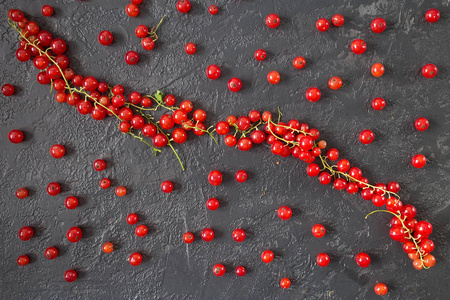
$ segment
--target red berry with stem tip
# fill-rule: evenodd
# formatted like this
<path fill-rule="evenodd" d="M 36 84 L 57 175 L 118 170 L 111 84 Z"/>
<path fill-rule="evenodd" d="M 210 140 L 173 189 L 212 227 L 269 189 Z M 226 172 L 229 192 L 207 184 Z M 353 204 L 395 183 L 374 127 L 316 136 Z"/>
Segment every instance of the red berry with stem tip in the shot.
<path fill-rule="evenodd" d="M 286 220 L 290 219 L 292 215 L 292 211 L 290 207 L 286 206 L 282 206 L 277 210 L 277 214 L 280 219 L 285 220 Z"/>
<path fill-rule="evenodd" d="M 229 147 L 234 147 L 236 145 L 237 141 L 236 137 L 235 137 L 232 135 L 227 135 L 225 138 L 225 144 Z"/>
<path fill-rule="evenodd" d="M 16 143 L 21 143 L 23 141 L 24 137 L 23 133 L 19 130 L 13 130 L 9 132 L 8 137 L 11 143 L 18 144 Z"/>
<path fill-rule="evenodd" d="M 375 18 L 371 23 L 371 28 L 374 33 L 379 33 L 383 32 L 386 28 L 386 21 L 382 18 Z"/>
<path fill-rule="evenodd" d="M 146 37 L 141 40 L 141 44 L 144 49 L 149 51 L 155 48 L 155 44 L 154 40 L 150 37 Z"/>
<path fill-rule="evenodd" d="M 135 129 L 142 129 L 145 123 L 144 118 L 138 115 L 135 115 L 135 117 L 134 115 L 130 121 L 130 125 Z"/>
<path fill-rule="evenodd" d="M 113 41 L 113 36 L 111 32 L 106 30 L 104 30 L 100 32 L 98 38 L 99 43 L 106 46 L 111 44 Z"/>
<path fill-rule="evenodd" d="M 28 61 L 31 57 L 31 54 L 29 50 L 27 49 L 17 49 L 16 52 L 16 57 L 19 61 L 24 62 Z"/>
<path fill-rule="evenodd" d="M 238 170 L 240 171 L 236 172 L 235 177 L 236 181 L 242 183 L 246 181 L 248 176 L 246 171 L 242 170 Z"/>
<path fill-rule="evenodd" d="M 383 75 L 385 70 L 384 66 L 380 63 L 374 63 L 371 68 L 371 72 L 374 77 L 379 77 Z"/>
<path fill-rule="evenodd" d="M 319 100 L 321 96 L 321 93 L 319 89 L 315 87 L 310 87 L 306 92 L 306 96 L 307 100 L 311 102 L 315 102 Z"/>
<path fill-rule="evenodd" d="M 338 160 L 339 156 L 339 151 L 337 149 L 333 148 L 332 148 L 327 151 L 327 156 L 329 160 L 334 161 Z"/>
<path fill-rule="evenodd" d="M 131 3 L 138 5 L 142 3 L 143 0 L 131 0 Z"/>
<path fill-rule="evenodd" d="M 214 232 L 213 230 L 209 228 L 204 228 L 201 233 L 201 237 L 204 241 L 209 242 L 213 240 L 214 238 Z"/>
<path fill-rule="evenodd" d="M 207 209 L 212 210 L 217 210 L 219 207 L 219 201 L 215 198 L 211 198 L 207 200 L 206 205 Z"/>
<path fill-rule="evenodd" d="M 147 36 L 148 34 L 148 30 L 147 26 L 143 25 L 138 25 L 135 30 L 135 35 L 139 38 L 143 38 Z"/>
<path fill-rule="evenodd" d="M 225 121 L 221 121 L 216 124 L 216 132 L 220 135 L 227 135 L 229 132 L 229 127 L 228 123 L 224 122 Z"/>
<path fill-rule="evenodd" d="M 381 110 L 384 109 L 384 108 L 386 104 L 385 100 L 381 98 L 376 98 L 372 101 L 372 105 L 373 109 L 377 110 Z"/>
<path fill-rule="evenodd" d="M 78 276 L 77 272 L 74 270 L 69 270 L 65 271 L 64 275 L 64 279 L 68 282 L 72 282 L 76 280 Z"/>
<path fill-rule="evenodd" d="M 183 234 L 183 241 L 188 244 L 192 243 L 194 240 L 194 236 L 191 232 L 187 232 Z"/>
<path fill-rule="evenodd" d="M 336 180 L 335 178 L 334 184 L 334 188 L 337 190 L 345 190 L 347 188 L 347 184 L 348 185 L 346 180 L 342 178 L 337 178 Z"/>
<path fill-rule="evenodd" d="M 213 15 L 216 15 L 218 13 L 218 9 L 216 5 L 210 5 L 208 8 L 208 12 Z"/>
<path fill-rule="evenodd" d="M 153 138 L 152 142 L 155 147 L 159 148 L 163 147 L 167 145 L 168 141 L 167 137 L 163 134 L 161 133 L 157 133 Z"/>
<path fill-rule="evenodd" d="M 45 249 L 44 254 L 47 259 L 51 260 L 55 259 L 58 255 L 58 250 L 54 247 L 49 247 Z"/>
<path fill-rule="evenodd" d="M 337 14 L 333 15 L 333 16 L 331 20 L 332 24 L 337 27 L 342 26 L 344 23 L 344 17 L 340 14 Z"/>
<path fill-rule="evenodd" d="M 425 221 L 421 221 L 417 223 L 414 230 L 423 237 L 428 237 L 432 232 L 433 228 L 431 224 L 429 222 Z"/>
<path fill-rule="evenodd" d="M 128 51 L 125 56 L 125 62 L 130 65 L 132 65 L 136 64 L 139 60 L 139 56 L 137 52 L 133 51 Z"/>
<path fill-rule="evenodd" d="M 364 144 L 368 144 L 372 143 L 374 139 L 374 135 L 372 131 L 370 130 L 364 130 L 360 133 L 359 138 L 360 142 Z"/>
<path fill-rule="evenodd" d="M 140 237 L 143 237 L 147 235 L 148 231 L 148 230 L 147 226 L 143 225 L 138 225 L 140 226 L 137 226 L 135 230 L 135 234 Z"/>
<path fill-rule="evenodd" d="M 306 62 L 304 58 L 300 56 L 298 57 L 297 57 L 293 60 L 293 64 L 294 68 L 298 69 L 302 69 L 305 66 Z"/>
<path fill-rule="evenodd" d="M 52 196 L 55 196 L 59 194 L 61 190 L 61 188 L 59 184 L 55 182 L 51 182 L 53 183 L 48 184 L 47 189 L 47 193 Z"/>
<path fill-rule="evenodd" d="M 276 71 L 270 71 L 267 76 L 267 80 L 270 82 L 268 83 L 275 84 L 279 83 L 280 79 L 280 74 Z"/>
<path fill-rule="evenodd" d="M 38 40 L 40 41 L 40 45 L 46 47 L 50 46 L 51 43 L 53 39 L 52 35 L 47 31 L 43 30 L 42 30 L 37 35 Z"/>
<path fill-rule="evenodd" d="M 126 220 L 128 224 L 133 225 L 137 223 L 139 219 L 137 215 L 138 214 L 132 213 L 128 215 Z"/>
<path fill-rule="evenodd" d="M 232 233 L 232 238 L 237 242 L 241 242 L 245 240 L 246 235 L 244 230 L 240 229 L 234 229 Z"/>
<path fill-rule="evenodd" d="M 218 276 L 219 277 L 224 275 L 226 271 L 224 266 L 221 264 L 216 264 L 215 266 L 214 264 L 213 271 L 214 275 Z"/>
<path fill-rule="evenodd" d="M 256 130 L 251 133 L 251 138 L 252 142 L 256 144 L 260 144 L 264 142 L 266 138 L 266 136 L 263 131 L 259 130 Z"/>
<path fill-rule="evenodd" d="M 425 18 L 429 23 L 433 23 L 439 20 L 440 16 L 440 12 L 436 9 L 429 9 L 425 14 Z"/>
<path fill-rule="evenodd" d="M 142 129 L 142 134 L 147 137 L 154 137 L 156 135 L 157 131 L 157 129 L 155 125 L 151 124 L 145 124 Z"/>
<path fill-rule="evenodd" d="M 93 165 L 94 169 L 98 171 L 102 171 L 106 168 L 106 164 L 104 160 L 100 159 L 98 159 L 94 161 Z"/>
<path fill-rule="evenodd" d="M 317 264 L 322 267 L 324 267 L 328 265 L 330 261 L 330 256 L 325 253 L 321 253 L 317 255 L 316 260 Z"/>
<path fill-rule="evenodd" d="M 17 259 L 17 261 L 16 261 L 19 266 L 24 266 L 28 264 L 29 262 L 29 257 L 26 255 L 20 255 Z"/>
<path fill-rule="evenodd" d="M 51 49 L 54 54 L 58 55 L 64 53 L 66 50 L 67 45 L 66 44 L 64 40 L 60 39 L 54 39 L 51 43 Z"/>
<path fill-rule="evenodd" d="M 428 254 L 423 257 L 423 264 L 424 266 L 429 268 L 434 266 L 436 262 L 436 259 L 433 255 L 429 254 Z"/>
<path fill-rule="evenodd" d="M 386 285 L 382 283 L 379 283 L 375 285 L 374 290 L 375 294 L 380 295 L 378 296 L 383 296 L 387 294 L 388 290 L 387 286 Z"/>
<path fill-rule="evenodd" d="M 321 18 L 317 20 L 316 25 L 317 30 L 323 32 L 327 30 L 328 30 L 329 26 L 330 25 L 328 20 L 324 18 Z"/>
<path fill-rule="evenodd" d="M 129 263 L 133 266 L 137 266 L 141 263 L 143 259 L 141 254 L 136 252 L 135 252 L 131 254 L 129 258 Z"/>
<path fill-rule="evenodd" d="M 193 104 L 192 102 L 188 100 L 185 100 L 180 103 L 180 109 L 187 113 L 191 112 L 193 109 Z"/>
<path fill-rule="evenodd" d="M 23 241 L 27 241 L 31 239 L 34 235 L 34 231 L 31 227 L 27 226 L 23 226 L 25 227 L 20 228 L 18 236 Z"/>
<path fill-rule="evenodd" d="M 423 168 L 425 166 L 426 162 L 426 158 L 425 156 L 421 154 L 416 154 L 418 155 L 414 155 L 412 159 L 412 165 L 416 168 Z"/>
<path fill-rule="evenodd" d="M 317 224 L 312 227 L 312 234 L 317 238 L 321 238 L 325 235 L 326 231 L 325 227 L 324 226 L 320 224 Z"/>
<path fill-rule="evenodd" d="M 101 179 L 100 183 L 100 187 L 103 189 L 106 189 L 110 187 L 111 183 L 111 182 L 108 178 L 105 178 Z"/>
<path fill-rule="evenodd" d="M 318 176 L 320 172 L 320 168 L 317 164 L 313 163 L 312 163 L 307 166 L 307 174 L 312 177 L 314 177 Z"/>
<path fill-rule="evenodd" d="M 139 13 L 139 7 L 136 5 L 132 3 L 131 3 L 127 5 L 126 6 L 125 10 L 126 14 L 130 17 L 136 17 Z"/>
<path fill-rule="evenodd" d="M 400 185 L 396 182 L 390 182 L 388 185 L 388 191 L 395 193 L 397 193 L 400 189 Z"/>
<path fill-rule="evenodd" d="M 423 131 L 427 130 L 429 126 L 429 122 L 426 118 L 420 117 L 415 122 L 415 128 L 419 131 Z"/>
<path fill-rule="evenodd" d="M 20 22 L 25 18 L 23 12 L 17 9 L 14 9 L 11 13 L 9 17 L 11 17 L 9 18 L 15 22 Z"/>
<path fill-rule="evenodd" d="M 337 167 L 338 171 L 346 173 L 344 172 L 347 172 L 350 168 L 350 162 L 348 160 L 344 159 L 340 159 L 337 164 Z"/>
<path fill-rule="evenodd" d="M 214 80 L 219 78 L 221 74 L 221 70 L 219 66 L 215 65 L 209 65 L 206 70 L 206 74 L 208 78 Z"/>
<path fill-rule="evenodd" d="M 422 69 L 422 75 L 427 78 L 432 78 L 436 76 L 438 71 L 437 67 L 433 64 L 426 64 Z"/>
<path fill-rule="evenodd" d="M 419 246 L 422 252 L 423 251 L 425 253 L 431 253 L 434 249 L 435 246 L 433 241 L 429 239 L 424 239 L 420 242 Z"/>
<path fill-rule="evenodd" d="M 122 121 L 119 125 L 119 130 L 124 133 L 130 132 L 129 131 L 131 127 L 130 123 L 126 121 Z M 145 137 L 145 134 L 144 135 Z"/>
<path fill-rule="evenodd" d="M 367 47 L 367 44 L 361 39 L 357 39 L 352 42 L 351 47 L 352 52 L 358 55 L 362 54 L 366 51 Z"/>
<path fill-rule="evenodd" d="M 211 185 L 216 186 L 220 185 L 222 182 L 222 174 L 221 172 L 217 170 L 214 170 L 210 172 L 208 176 L 208 181 Z"/>
<path fill-rule="evenodd" d="M 172 137 L 174 141 L 175 142 L 179 144 L 180 144 L 184 143 L 187 139 L 187 135 L 186 131 L 181 128 L 176 128 L 172 133 Z"/>
<path fill-rule="evenodd" d="M 28 195 L 28 190 L 25 188 L 20 188 L 16 190 L 15 195 L 17 198 L 22 199 L 26 198 Z"/>
<path fill-rule="evenodd" d="M 370 256 L 368 254 L 364 253 L 359 253 L 355 256 L 355 260 L 358 265 L 363 268 L 365 268 L 369 266 L 371 261 Z"/>
<path fill-rule="evenodd" d="M 50 152 L 51 156 L 58 159 L 59 158 L 63 157 L 65 154 L 65 147 L 59 144 L 55 144 L 50 148 Z"/>
<path fill-rule="evenodd" d="M 122 186 L 118 186 L 117 188 L 116 186 L 115 193 L 116 195 L 120 197 L 121 197 L 125 196 L 127 192 L 126 188 Z"/>
<path fill-rule="evenodd" d="M 273 260 L 274 256 L 274 253 L 273 252 L 269 250 L 265 250 L 261 255 L 261 258 L 264 263 L 269 263 Z"/>
<path fill-rule="evenodd" d="M 191 7 L 191 4 L 189 0 L 178 0 L 177 5 L 177 10 L 182 13 L 186 13 L 190 11 Z"/>
<path fill-rule="evenodd" d="M 71 209 L 71 210 L 76 208 L 78 205 L 78 200 L 77 198 L 73 196 L 70 196 L 65 199 L 65 204 L 66 208 Z"/>
<path fill-rule="evenodd" d="M 235 272 L 237 276 L 241 277 L 245 275 L 246 274 L 246 270 L 245 267 L 241 266 L 237 266 L 239 267 L 236 267 Z"/>
<path fill-rule="evenodd" d="M 197 49 L 195 44 L 193 43 L 188 43 L 186 44 L 184 49 L 187 54 L 191 55 L 195 54 L 195 53 Z"/>
<path fill-rule="evenodd" d="M 165 193 L 170 193 L 172 192 L 174 187 L 172 182 L 170 181 L 166 181 L 162 182 L 161 186 L 161 190 Z"/>
<path fill-rule="evenodd" d="M 324 185 L 329 184 L 331 181 L 331 177 L 329 173 L 324 171 L 319 174 L 319 182 Z"/>
<path fill-rule="evenodd" d="M 280 284 L 281 288 L 286 289 L 290 287 L 291 283 L 291 281 L 287 278 L 282 278 L 280 282 Z"/>
<path fill-rule="evenodd" d="M 10 84 L 4 84 L 3 86 L 2 84 L 1 91 L 4 96 L 10 96 L 14 94 L 15 90 L 14 86 Z"/>
<path fill-rule="evenodd" d="M 342 79 L 338 77 L 332 77 L 328 82 L 329 87 L 334 90 L 335 90 L 339 89 L 342 85 Z"/>
<path fill-rule="evenodd" d="M 66 236 L 67 238 L 70 242 L 75 243 L 79 241 L 82 237 L 82 232 L 80 228 L 78 227 L 71 227 L 67 232 Z"/>
<path fill-rule="evenodd" d="M 230 91 L 234 92 L 238 92 L 242 87 L 242 83 L 240 79 L 238 78 L 231 78 L 228 82 L 228 87 Z"/>
<path fill-rule="evenodd" d="M 270 14 L 266 17 L 265 21 L 266 25 L 270 28 L 274 28 L 278 27 L 280 23 L 280 19 L 278 15 L 274 14 Z"/>
<path fill-rule="evenodd" d="M 255 51 L 254 56 L 256 60 L 261 61 L 265 60 L 265 59 L 267 56 L 266 51 L 262 49 L 259 49 Z"/>

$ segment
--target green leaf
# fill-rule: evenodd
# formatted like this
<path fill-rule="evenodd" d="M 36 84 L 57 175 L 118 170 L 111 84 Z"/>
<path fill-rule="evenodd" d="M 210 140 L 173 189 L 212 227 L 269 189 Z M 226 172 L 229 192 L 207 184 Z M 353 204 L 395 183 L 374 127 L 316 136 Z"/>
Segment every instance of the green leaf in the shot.
<path fill-rule="evenodd" d="M 155 98 L 158 102 L 162 102 L 163 100 L 163 93 L 161 91 L 157 90 L 157 92 L 155 94 Z"/>

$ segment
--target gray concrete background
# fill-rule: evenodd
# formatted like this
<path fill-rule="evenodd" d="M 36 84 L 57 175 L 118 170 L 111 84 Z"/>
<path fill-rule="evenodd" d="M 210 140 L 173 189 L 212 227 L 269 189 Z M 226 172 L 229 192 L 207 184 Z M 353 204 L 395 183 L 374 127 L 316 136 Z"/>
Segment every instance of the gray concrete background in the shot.
<path fill-rule="evenodd" d="M 377 281 L 389 286 L 389 299 L 447 299 L 449 278 L 449 244 L 450 112 L 448 20 L 449 1 L 262 1 L 193 1 L 191 13 L 181 15 L 175 8 L 175 0 L 143 1 L 139 17 L 131 19 L 123 12 L 127 1 L 37 1 L 14 0 L 0 2 L 0 83 L 8 82 L 16 86 L 17 94 L 8 98 L 2 96 L 0 113 L 1 173 L 2 190 L 0 206 L 1 272 L 0 293 L 3 299 L 379 299 L 372 290 Z M 18 35 L 7 26 L 6 17 L 8 8 L 19 8 L 42 28 L 67 41 L 71 67 L 85 76 L 92 75 L 112 84 L 123 84 L 127 91 L 153 92 L 157 89 L 174 94 L 178 101 L 189 99 L 208 113 L 207 126 L 232 114 L 246 114 L 252 109 L 276 111 L 278 105 L 284 113 L 284 121 L 294 117 L 319 129 L 330 145 L 336 147 L 373 182 L 400 182 L 402 202 L 416 205 L 420 219 L 429 220 L 434 227 L 436 266 L 429 270 L 415 271 L 399 243 L 389 240 L 389 215 L 378 214 L 365 221 L 364 216 L 375 207 L 358 197 L 338 192 L 306 176 L 304 163 L 292 158 L 284 159 L 272 156 L 266 144 L 246 153 L 226 147 L 221 140 L 217 147 L 209 137 L 193 137 L 177 148 L 187 168 L 183 173 L 169 148 L 156 158 L 146 146 L 120 133 L 111 117 L 100 122 L 78 114 L 74 108 L 56 102 L 46 86 L 38 85 L 32 62 L 20 63 L 14 57 Z M 156 25 L 164 13 L 167 17 L 159 31 L 160 39 L 152 52 L 143 51 L 133 29 L 139 24 Z M 337 12 L 346 17 L 344 26 L 321 33 L 314 28 L 318 17 L 330 18 Z M 136 212 L 151 231 L 145 238 L 138 238 L 124 219 L 130 212 Z M 123 198 L 116 197 L 112 188 L 102 191 L 97 184 L 102 177 L 111 177 L 114 186 L 125 185 L 130 192 Z M 368 44 L 368 52 L 359 56 L 352 54 L 348 46 L 354 38 L 363 38 Z M 205 177 L 212 168 L 224 172 L 224 183 L 218 187 L 209 186 Z M 70 244 L 64 236 L 70 226 L 81 226 L 84 238 L 77 244 Z M 352 258 L 360 251 L 367 251 L 374 260 L 368 269 L 360 269 Z M 440 73 L 433 79 L 424 79 L 419 71 L 425 63 L 436 63 Z M 309 103 L 303 95 L 310 86 L 318 86 L 324 94 L 318 103 Z M 389 25 L 383 34 L 373 34 L 369 27 L 374 17 L 383 17 Z M 213 82 L 205 78 L 204 69 L 213 63 L 222 66 L 222 76 Z M 363 128 L 375 131 L 375 142 L 365 147 L 356 140 Z M 96 41 L 101 29 L 113 31 L 115 42 L 107 48 Z M 420 171 L 410 165 L 411 156 L 419 152 L 428 157 L 429 163 Z M 426 23 L 422 15 L 432 6 L 441 10 L 441 19 L 435 24 Z M 274 212 L 282 204 L 294 208 L 294 216 L 288 221 L 281 221 Z M 25 131 L 25 141 L 17 145 L 9 143 L 7 135 L 12 128 Z M 65 145 L 68 153 L 59 161 L 49 155 L 50 146 L 57 143 Z M 35 238 L 23 243 L 17 236 L 19 228 L 28 225 L 35 229 Z M 264 25 L 264 18 L 273 11 L 282 18 L 278 29 L 270 29 Z M 52 180 L 61 183 L 64 191 L 56 197 L 49 197 L 44 189 Z M 243 90 L 233 94 L 225 87 L 230 77 L 239 77 L 243 82 Z M 430 119 L 430 128 L 425 132 L 414 131 L 414 120 L 421 115 Z M 122 57 L 130 49 L 142 54 L 136 66 L 127 66 Z M 240 226 L 249 233 L 245 242 L 238 244 L 231 239 L 231 231 Z M 328 231 L 323 239 L 315 239 L 309 231 L 315 223 L 323 223 Z M 381 61 L 386 67 L 386 74 L 377 79 L 370 75 L 370 65 Z M 329 267 L 319 268 L 314 259 L 319 252 L 328 252 L 332 258 Z M 342 77 L 346 86 L 333 92 L 326 87 L 330 76 Z M 210 243 L 202 242 L 198 234 L 206 226 L 214 229 L 217 237 Z M 79 197 L 81 204 L 74 212 L 64 208 L 64 198 L 70 195 Z M 133 268 L 126 259 L 134 250 L 144 254 L 144 263 Z M 272 249 L 277 256 L 273 264 L 263 265 L 259 254 L 266 249 Z M 57 245 L 61 255 L 51 262 L 43 257 L 44 248 Z M 384 97 L 388 104 L 383 111 L 373 111 L 369 105 L 374 97 Z M 62 275 L 69 267 L 79 271 L 78 281 L 66 284 Z M 169 195 L 163 194 L 158 187 L 163 180 L 175 181 L 175 191 Z M 250 175 L 246 184 L 235 183 L 233 175 L 239 169 L 246 169 Z M 281 82 L 275 86 L 267 84 L 266 74 L 275 69 L 281 74 Z M 228 272 L 221 279 L 212 274 L 212 265 L 224 262 Z M 216 196 L 222 204 L 218 211 L 206 211 L 205 201 Z M 307 65 L 303 70 L 294 70 L 291 60 L 298 55 L 306 57 Z M 100 174 L 91 167 L 97 157 L 107 160 L 107 169 Z M 13 196 L 18 187 L 28 187 L 31 196 L 21 201 Z M 185 55 L 183 48 L 187 42 L 196 42 L 199 51 L 193 56 Z M 196 241 L 187 247 L 180 237 L 188 230 L 196 233 Z M 30 254 L 31 262 L 27 267 L 17 267 L 16 259 L 19 254 Z M 40 12 L 43 4 L 52 4 L 56 15 L 46 19 Z M 269 55 L 263 63 L 253 59 L 253 52 L 263 47 Z M 101 253 L 101 244 L 107 241 L 113 241 L 117 249 L 111 254 Z M 247 266 L 248 274 L 240 279 L 233 273 L 237 265 Z M 282 276 L 292 279 L 291 289 L 283 290 L 278 285 Z M 207 7 L 215 2 L 220 11 L 215 17 L 207 13 Z"/>

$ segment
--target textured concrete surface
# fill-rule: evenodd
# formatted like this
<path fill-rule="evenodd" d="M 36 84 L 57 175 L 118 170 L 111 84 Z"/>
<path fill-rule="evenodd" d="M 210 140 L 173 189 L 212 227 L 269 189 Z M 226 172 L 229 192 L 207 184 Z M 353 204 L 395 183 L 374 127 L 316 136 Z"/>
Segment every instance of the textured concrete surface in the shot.
<path fill-rule="evenodd" d="M 143 1 L 139 17 L 132 19 L 123 13 L 127 1 L 41 1 L 10 0 L 0 2 L 0 83 L 13 83 L 17 91 L 13 98 L 2 97 L 0 115 L 1 171 L 0 234 L 1 246 L 0 299 L 378 299 L 372 290 L 376 282 L 384 282 L 390 288 L 388 299 L 447 299 L 449 278 L 450 151 L 449 29 L 449 1 L 365 1 L 235 1 L 216 1 L 220 12 L 214 17 L 206 12 L 209 2 L 193 1 L 192 11 L 184 16 L 175 10 L 175 0 Z M 296 159 L 273 157 L 265 144 L 245 153 L 216 144 L 208 137 L 190 137 L 185 145 L 177 147 L 188 170 L 182 172 L 171 151 L 167 150 L 156 158 L 146 146 L 118 132 L 115 121 L 110 118 L 99 122 L 78 114 L 74 108 L 56 102 L 46 86 L 39 85 L 35 79 L 37 72 L 30 63 L 20 63 L 14 57 L 18 35 L 5 23 L 8 8 L 19 8 L 54 36 L 66 39 L 72 68 L 85 76 L 92 75 L 113 84 L 123 84 L 127 91 L 153 92 L 157 89 L 176 95 L 178 101 L 189 99 L 208 113 L 208 126 L 230 114 L 246 114 L 252 109 L 276 111 L 278 105 L 284 113 L 284 120 L 296 118 L 318 128 L 329 144 L 337 148 L 373 182 L 399 181 L 402 201 L 417 206 L 419 218 L 432 221 L 437 265 L 429 270 L 415 271 L 399 243 L 391 241 L 388 234 L 390 217 L 379 213 L 366 221 L 363 217 L 375 207 L 358 197 L 338 192 L 306 176 L 304 163 Z M 159 31 L 160 39 L 153 51 L 145 52 L 133 32 L 138 24 L 155 25 L 165 13 L 167 17 Z M 337 12 L 346 17 L 345 25 L 320 34 L 314 27 L 318 17 L 330 18 Z M 124 219 L 130 212 L 136 212 L 151 231 L 145 238 L 138 238 Z M 130 192 L 123 198 L 115 197 L 113 189 L 101 190 L 97 184 L 102 177 L 111 177 L 114 186 L 125 185 Z M 211 169 L 220 169 L 226 178 L 220 187 L 212 187 L 207 183 L 206 176 Z M 70 226 L 81 226 L 84 238 L 77 244 L 70 244 L 64 236 Z M 351 53 L 349 46 L 354 38 L 364 38 L 369 50 L 359 57 Z M 352 258 L 360 251 L 369 252 L 373 262 L 367 270 L 359 268 Z M 362 129 L 371 129 L 376 133 L 375 143 L 364 147 L 356 139 Z M 370 21 L 377 16 L 385 18 L 389 26 L 383 34 L 370 32 Z M 214 82 L 205 78 L 204 69 L 213 63 L 222 66 L 222 77 Z M 303 95 L 310 86 L 318 86 L 324 94 L 318 103 L 309 103 Z M 429 162 L 424 169 L 413 169 L 409 159 L 419 151 L 428 157 Z M 281 204 L 294 207 L 294 216 L 288 221 L 281 221 L 274 212 Z M 435 25 L 425 22 L 422 15 L 432 6 L 441 10 L 441 18 Z M 433 79 L 422 78 L 420 68 L 427 63 L 437 64 L 440 73 Z M 115 42 L 107 48 L 96 41 L 101 29 L 113 31 Z M 141 61 L 135 66 L 127 66 L 122 57 L 129 49 L 141 53 Z M 25 141 L 17 145 L 9 143 L 7 135 L 12 128 L 25 131 Z M 68 153 L 59 161 L 49 155 L 50 146 L 57 143 L 65 145 Z M 19 228 L 28 225 L 35 229 L 35 238 L 23 243 L 17 236 Z M 229 92 L 225 84 L 231 76 L 243 79 L 243 89 L 238 93 Z M 276 29 L 266 28 L 264 18 L 270 13 L 280 14 L 282 24 Z M 55 197 L 48 196 L 44 188 L 51 181 L 62 183 L 63 192 Z M 82 205 L 71 212 L 64 207 L 64 198 L 70 195 L 78 196 Z M 202 242 L 198 233 L 206 226 L 214 229 L 217 237 L 210 243 Z M 346 86 L 337 91 L 328 90 L 327 81 L 332 76 L 342 77 Z M 323 223 L 328 231 L 323 239 L 313 238 L 310 229 L 315 223 Z M 314 259 L 319 252 L 330 253 L 332 260 L 327 268 L 318 267 Z M 414 131 L 414 119 L 427 116 L 431 124 L 426 132 Z M 382 78 L 370 76 L 370 65 L 381 61 L 387 69 Z M 126 259 L 134 250 L 145 254 L 141 266 L 132 267 Z M 241 226 L 249 235 L 240 245 L 232 240 L 231 231 Z M 369 105 L 374 97 L 384 97 L 388 103 L 384 111 L 373 111 Z M 263 265 L 259 254 L 266 249 L 272 249 L 277 256 L 273 264 Z M 163 180 L 174 180 L 176 189 L 169 195 L 163 194 L 158 187 Z M 66 284 L 62 275 L 69 267 L 79 271 L 79 280 Z M 232 176 L 239 169 L 246 169 L 250 175 L 247 183 L 237 184 Z M 222 205 L 216 212 L 206 211 L 205 202 L 209 197 L 217 197 Z M 53 262 L 44 258 L 44 248 L 57 246 L 61 254 Z M 281 73 L 281 82 L 275 86 L 267 84 L 266 75 L 272 69 Z M 303 70 L 294 70 L 291 60 L 298 55 L 306 57 L 307 65 Z M 221 279 L 212 274 L 214 263 L 224 263 L 228 271 Z M 100 174 L 91 167 L 97 157 L 107 160 L 107 169 Z M 44 3 L 55 7 L 55 16 L 46 19 L 39 11 Z M 187 42 L 196 42 L 199 51 L 193 56 L 186 55 L 182 49 Z M 18 187 L 28 187 L 31 196 L 21 201 L 13 196 Z M 17 267 L 16 259 L 19 254 L 30 254 L 31 262 L 27 267 Z M 182 242 L 181 234 L 188 230 L 195 233 L 196 241 L 188 246 Z M 263 47 L 269 55 L 264 62 L 254 61 L 253 52 Z M 111 254 L 101 253 L 101 244 L 107 241 L 113 241 L 117 249 Z M 282 276 L 292 279 L 292 288 L 283 291 L 278 285 Z M 248 274 L 240 279 L 233 273 L 237 265 L 247 266 Z"/>

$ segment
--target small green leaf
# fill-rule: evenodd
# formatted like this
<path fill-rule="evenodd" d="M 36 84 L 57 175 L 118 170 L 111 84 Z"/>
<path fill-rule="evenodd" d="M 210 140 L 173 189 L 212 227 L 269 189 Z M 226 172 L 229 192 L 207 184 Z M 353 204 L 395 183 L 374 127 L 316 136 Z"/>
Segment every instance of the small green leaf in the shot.
<path fill-rule="evenodd" d="M 161 91 L 157 90 L 156 94 L 155 92 L 155 97 L 158 102 L 162 102 L 163 100 L 163 93 Z"/>

